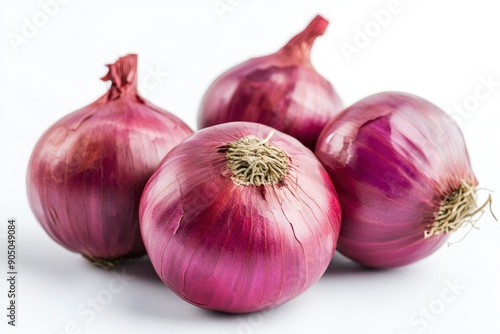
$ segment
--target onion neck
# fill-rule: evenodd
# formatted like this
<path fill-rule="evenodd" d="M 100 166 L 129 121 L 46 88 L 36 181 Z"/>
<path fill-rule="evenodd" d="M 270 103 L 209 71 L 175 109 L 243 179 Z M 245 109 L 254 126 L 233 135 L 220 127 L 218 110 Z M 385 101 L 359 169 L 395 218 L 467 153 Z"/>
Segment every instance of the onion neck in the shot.
<path fill-rule="evenodd" d="M 476 201 L 476 196 L 477 190 L 475 186 L 463 180 L 462 180 L 458 188 L 450 193 L 442 202 L 434 222 L 429 229 L 424 232 L 424 237 L 427 238 L 437 235 L 451 233 L 468 224 L 474 225 L 484 210 L 486 206 L 490 205 L 491 210 L 491 194 L 485 202 L 479 208 Z"/>
<path fill-rule="evenodd" d="M 108 69 L 108 73 L 100 80 L 107 81 L 111 81 L 111 87 L 108 92 L 107 96 L 108 100 L 114 100 L 124 96 L 138 96 L 137 87 L 137 55 L 133 54 L 130 54 L 119 58 L 115 63 L 107 65 Z"/>
<path fill-rule="evenodd" d="M 253 136 L 247 136 L 229 144 L 224 150 L 226 153 L 227 168 L 233 173 L 231 178 L 236 185 L 245 186 L 252 185 L 259 186 L 274 185 L 282 182 L 288 171 L 288 157 L 285 152 L 276 146 L 268 143 L 274 132 L 274 130 L 264 139 Z"/>
<path fill-rule="evenodd" d="M 310 64 L 310 53 L 311 49 L 316 37 L 323 35 L 327 27 L 329 22 L 321 16 L 317 15 L 309 24 L 305 29 L 290 40 L 279 52 L 287 55 L 292 58 L 298 63 L 306 64 Z"/>

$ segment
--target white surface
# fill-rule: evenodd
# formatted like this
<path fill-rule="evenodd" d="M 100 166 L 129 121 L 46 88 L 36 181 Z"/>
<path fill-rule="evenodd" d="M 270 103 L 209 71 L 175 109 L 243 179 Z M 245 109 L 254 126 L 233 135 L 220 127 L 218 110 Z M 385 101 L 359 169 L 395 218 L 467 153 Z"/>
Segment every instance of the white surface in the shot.
<path fill-rule="evenodd" d="M 434 255 L 414 265 L 387 271 L 365 271 L 340 258 L 312 288 L 291 302 L 263 314 L 232 316 L 204 311 L 182 301 L 160 283 L 146 258 L 126 268 L 133 279 L 119 284 L 113 273 L 93 268 L 77 254 L 70 253 L 52 241 L 35 220 L 26 199 L 25 176 L 28 159 L 35 142 L 47 127 L 63 116 L 97 99 L 108 87 L 98 79 L 107 71 L 104 65 L 127 53 L 139 53 L 139 78 L 143 95 L 152 102 L 174 113 L 195 129 L 197 108 L 203 93 L 212 80 L 224 70 L 251 57 L 274 52 L 319 12 L 331 21 L 327 34 L 317 40 L 312 53 L 313 62 L 318 71 L 332 82 L 347 105 L 375 92 L 386 90 L 408 91 L 428 99 L 451 113 L 455 104 L 472 103 L 482 77 L 500 81 L 499 1 L 495 0 L 453 1 L 401 0 L 399 11 L 348 63 L 341 50 L 341 42 L 353 43 L 357 27 L 362 29 L 373 20 L 371 11 L 388 8 L 390 0 L 277 1 L 221 0 L 233 7 L 220 18 L 213 6 L 215 0 L 193 1 L 67 1 L 16 53 L 8 38 L 8 32 L 20 34 L 24 18 L 31 20 L 42 11 L 38 1 L 12 1 L 0 0 L 0 230 L 2 234 L 0 272 L 5 273 L 5 236 L 7 219 L 14 216 L 18 221 L 19 272 L 18 327 L 6 326 L 6 280 L 0 279 L 0 332 L 15 333 L 258 333 L 500 333 L 500 225 L 486 215 L 479 225 L 481 230 L 472 232 L 460 243 L 450 248 L 444 247 Z M 500 88 L 497 84 L 489 95 L 478 101 L 477 109 L 453 114 L 459 121 L 467 141 L 476 175 L 484 187 L 499 191 Z M 100 298 L 99 311 L 92 315 L 87 303 Z M 148 73 L 156 71 L 170 73 L 153 81 Z M 419 314 L 427 308 L 431 309 L 428 321 Z M 455 291 L 448 288 L 454 281 L 462 287 Z M 496 212 L 500 214 L 499 199 L 495 199 Z"/>

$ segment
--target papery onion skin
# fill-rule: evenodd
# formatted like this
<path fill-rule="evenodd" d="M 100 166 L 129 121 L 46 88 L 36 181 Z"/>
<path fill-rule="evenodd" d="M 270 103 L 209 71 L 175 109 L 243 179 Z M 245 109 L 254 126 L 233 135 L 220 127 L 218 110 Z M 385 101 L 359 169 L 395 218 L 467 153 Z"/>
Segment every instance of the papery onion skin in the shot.
<path fill-rule="evenodd" d="M 192 133 L 191 129 L 175 116 L 151 104 L 138 95 L 136 84 L 137 55 L 128 55 L 109 66 L 109 72 L 102 80 L 112 80 L 112 86 L 106 94 L 93 103 L 64 117 L 49 128 L 38 141 L 32 153 L 28 168 L 27 183 L 29 202 L 38 221 L 54 240 L 68 249 L 81 254 L 98 264 L 112 266 L 115 260 L 143 255 L 145 250 L 140 233 L 138 219 L 138 207 L 143 188 L 165 154 L 183 139 Z"/>
<path fill-rule="evenodd" d="M 320 132 L 329 119 L 343 108 L 342 102 L 331 84 L 314 69 L 310 60 L 310 50 L 316 37 L 323 34 L 329 22 L 318 15 L 305 30 L 296 36 L 277 52 L 273 54 L 249 60 L 225 72 L 212 83 L 204 96 L 199 110 L 198 123 L 199 129 L 218 124 L 234 121 L 245 121 L 262 123 L 288 134 L 298 139 L 306 146 L 313 150 Z"/>
<path fill-rule="evenodd" d="M 394 92 L 386 92 L 370 96 L 352 105 L 328 123 L 319 137 L 315 153 L 330 175 L 338 193 L 343 213 L 342 228 L 337 249 L 350 258 L 366 266 L 380 268 L 397 267 L 415 262 L 431 254 L 443 244 L 449 235 L 445 233 L 425 238 L 424 234 L 433 223 L 441 205 L 447 196 L 459 187 L 462 180 L 473 186 L 478 184 L 472 170 L 464 140 L 461 131 L 451 118 L 435 105 L 414 95 Z"/>
<path fill-rule="evenodd" d="M 290 167 L 282 183 L 257 187 L 252 184 L 245 186 L 236 184 L 232 179 L 233 173 L 228 169 L 224 149 L 229 143 L 250 135 L 265 139 L 273 129 L 264 125 L 245 122 L 232 122 L 203 129 L 188 138 L 168 153 L 146 186 L 141 200 L 140 213 L 141 230 L 148 254 L 157 273 L 165 284 L 186 301 L 203 308 L 233 313 L 251 312 L 280 305 L 301 293 L 320 278 L 326 269 L 333 255 L 340 227 L 340 208 L 335 190 L 326 172 L 312 152 L 295 139 L 278 131 L 274 132 L 268 142 L 284 151 L 290 159 Z"/>

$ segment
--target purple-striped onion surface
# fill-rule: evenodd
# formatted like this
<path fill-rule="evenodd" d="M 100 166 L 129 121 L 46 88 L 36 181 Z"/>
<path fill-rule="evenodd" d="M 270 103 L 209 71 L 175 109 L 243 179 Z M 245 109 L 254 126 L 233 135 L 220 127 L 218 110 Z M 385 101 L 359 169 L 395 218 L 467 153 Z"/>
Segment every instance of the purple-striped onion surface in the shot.
<path fill-rule="evenodd" d="M 294 138 L 264 125 L 246 122 L 231 122 L 203 129 L 189 137 L 168 153 L 145 187 L 140 206 L 140 226 L 147 252 L 157 273 L 164 283 L 183 299 L 202 308 L 234 313 L 251 312 L 279 305 L 297 296 L 319 279 L 326 269 L 334 253 L 340 226 L 340 210 L 336 192 L 328 175 L 313 153 Z"/>
<path fill-rule="evenodd" d="M 234 121 L 245 121 L 262 123 L 288 134 L 296 138 L 312 150 L 322 129 L 329 119 L 342 109 L 342 102 L 330 83 L 319 74 L 313 67 L 310 60 L 310 51 L 316 37 L 323 34 L 329 22 L 318 15 L 304 30 L 292 39 L 276 53 L 266 56 L 251 59 L 225 72 L 213 82 L 207 91 L 203 99 L 199 110 L 198 123 L 199 129 L 217 124 Z"/>
<path fill-rule="evenodd" d="M 319 138 L 315 153 L 330 175 L 338 192 L 343 214 L 342 226 L 338 250 L 350 258 L 366 266 L 381 268 L 395 267 L 411 263 L 430 255 L 444 243 L 450 233 L 468 221 L 475 208 L 474 198 L 477 181 L 472 171 L 462 133 L 454 121 L 435 105 L 417 96 L 401 93 L 387 92 L 370 96 L 350 106 L 326 125 Z"/>
<path fill-rule="evenodd" d="M 102 80 L 110 80 L 112 84 L 108 92 L 92 104 L 72 113 L 58 121 L 47 130 L 36 144 L 29 163 L 27 178 L 28 195 L 31 207 L 37 219 L 52 238 L 69 250 L 80 253 L 97 264 L 111 265 L 118 259 L 143 255 L 145 250 L 140 233 L 138 219 L 139 200 L 144 186 L 166 153 L 183 139 L 192 133 L 188 126 L 175 116 L 152 105 L 137 94 L 136 79 L 137 55 L 129 55 L 119 59 L 115 64 L 109 65 L 109 72 Z"/>

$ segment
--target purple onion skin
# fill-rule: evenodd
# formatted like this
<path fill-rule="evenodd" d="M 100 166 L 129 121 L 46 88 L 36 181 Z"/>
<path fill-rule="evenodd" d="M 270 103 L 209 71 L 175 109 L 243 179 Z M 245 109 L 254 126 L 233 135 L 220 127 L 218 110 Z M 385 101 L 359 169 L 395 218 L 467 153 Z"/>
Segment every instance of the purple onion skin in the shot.
<path fill-rule="evenodd" d="M 414 95 L 392 92 L 385 92 L 368 97 L 352 105 L 328 123 L 320 135 L 315 153 L 330 175 L 339 195 L 343 216 L 341 233 L 339 238 L 338 251 L 365 266 L 380 268 L 387 268 L 407 265 L 430 255 L 444 243 L 449 234 L 442 234 L 424 238 L 424 233 L 433 223 L 443 200 L 465 180 L 474 186 L 478 184 L 472 170 L 461 131 L 448 115 L 431 103 Z"/>
<path fill-rule="evenodd" d="M 340 208 L 335 190 L 328 175 L 312 152 L 295 139 L 276 130 L 269 142 L 282 149 L 289 156 L 291 165 L 282 185 L 251 186 L 236 185 L 231 178 L 231 173 L 226 164 L 225 153 L 220 153 L 220 148 L 249 134 L 265 139 L 273 128 L 260 124 L 244 122 L 233 122 L 206 128 L 189 137 L 167 154 L 160 166 L 145 187 L 140 206 L 140 222 L 144 243 L 155 270 L 164 283 L 183 299 L 202 308 L 232 313 L 245 313 L 277 306 L 297 296 L 319 279 L 326 269 L 334 253 L 340 226 Z"/>
<path fill-rule="evenodd" d="M 304 31 L 300 33 L 291 40 L 284 47 L 274 54 L 249 60 L 225 72 L 213 82 L 207 91 L 203 99 L 199 110 L 198 125 L 201 128 L 232 121 L 245 121 L 265 124 L 290 135 L 296 138 L 313 151 L 320 132 L 326 123 L 343 108 L 343 104 L 331 84 L 318 73 L 312 66 L 310 59 L 310 51 L 316 37 L 323 34 L 329 22 L 318 15 Z"/>
<path fill-rule="evenodd" d="M 140 233 L 138 218 L 138 207 L 143 188 L 165 154 L 183 139 L 192 133 L 188 126 L 175 116 L 152 105 L 138 95 L 136 87 L 136 71 L 137 57 L 133 54 L 119 59 L 115 64 L 109 66 L 110 71 L 103 80 L 112 80 L 112 86 L 106 94 L 90 105 L 72 113 L 58 121 L 47 130 L 36 144 L 29 163 L 27 181 L 29 202 L 38 221 L 54 240 L 68 249 L 90 258 L 110 260 L 143 255 L 145 250 Z"/>

